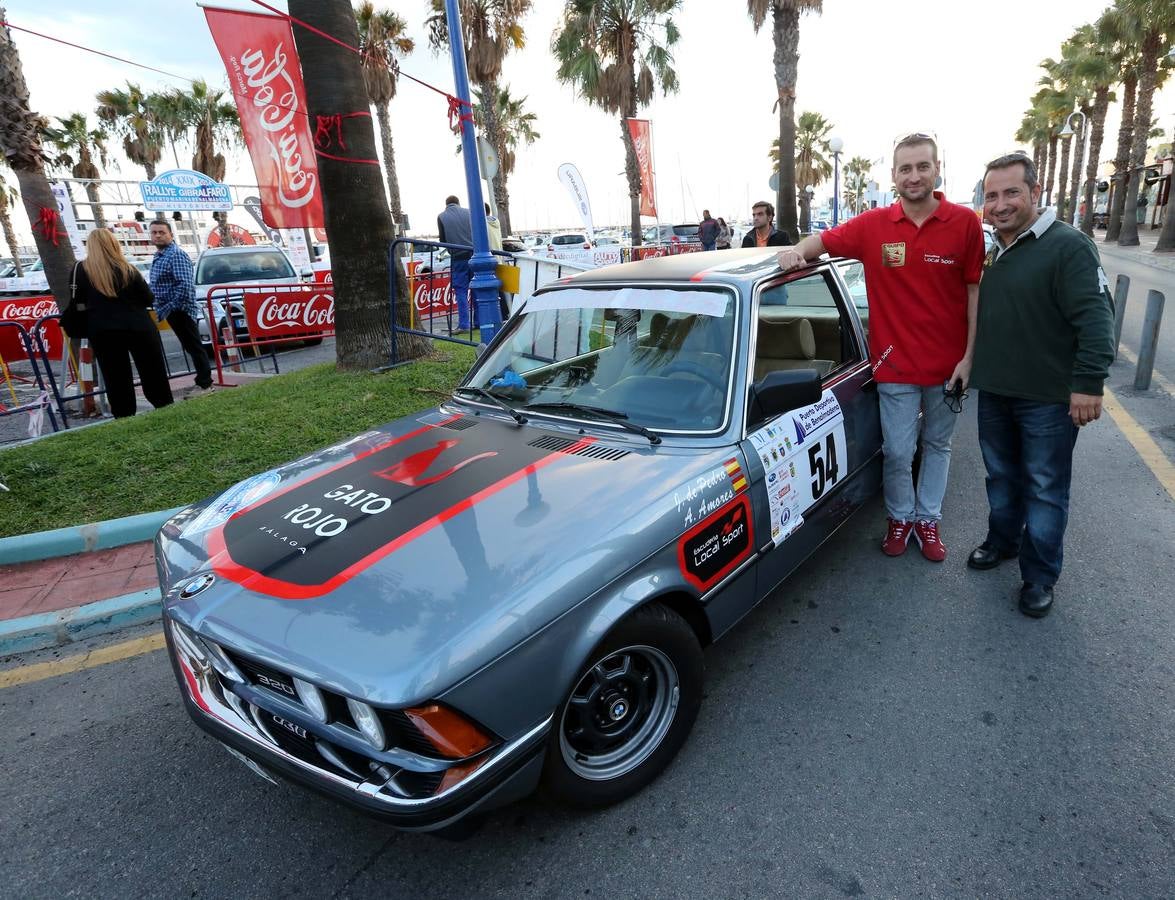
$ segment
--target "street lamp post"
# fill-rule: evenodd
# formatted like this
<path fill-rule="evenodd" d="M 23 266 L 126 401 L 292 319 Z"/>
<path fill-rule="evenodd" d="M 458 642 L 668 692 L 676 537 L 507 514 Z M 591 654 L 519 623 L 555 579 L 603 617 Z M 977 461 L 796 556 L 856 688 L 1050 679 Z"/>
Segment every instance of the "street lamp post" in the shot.
<path fill-rule="evenodd" d="M 834 186 L 832 215 L 833 219 L 832 224 L 834 228 L 839 224 L 839 156 L 843 148 L 843 140 L 836 136 L 833 136 L 828 143 L 829 148 L 833 154 L 834 158 Z"/>
<path fill-rule="evenodd" d="M 462 28 L 457 0 L 446 0 L 445 4 L 456 93 L 461 103 L 463 114 L 460 119 L 463 157 L 468 194 L 474 252 L 470 262 L 472 274 L 470 285 L 476 303 L 482 343 L 489 343 L 501 324 L 498 296 L 500 282 L 495 273 L 496 261 L 490 250 L 479 166 L 479 157 L 474 129 Z"/>
<path fill-rule="evenodd" d="M 1073 112 L 1067 116 L 1063 129 L 1058 133 L 1058 137 L 1067 142 L 1076 134 L 1080 135 L 1084 127 L 1086 117 L 1084 113 L 1078 110 Z M 1072 218 L 1066 214 L 1066 210 L 1059 210 L 1061 221 L 1070 222 Z M 1069 198 L 1075 211 L 1077 208 L 1077 196 Z M 1078 124 L 1074 126 L 1075 119 Z"/>

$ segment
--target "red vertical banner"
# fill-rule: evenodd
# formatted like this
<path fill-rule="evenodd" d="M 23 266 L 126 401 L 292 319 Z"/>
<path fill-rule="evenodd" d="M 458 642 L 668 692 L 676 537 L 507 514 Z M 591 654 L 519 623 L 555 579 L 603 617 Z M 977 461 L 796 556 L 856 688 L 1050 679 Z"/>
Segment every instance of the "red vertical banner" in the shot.
<path fill-rule="evenodd" d="M 205 7 L 205 15 L 215 43 L 225 65 L 260 190 L 263 219 L 267 225 L 277 228 L 319 227 L 324 223 L 314 146 L 301 73 L 289 20 L 273 15 Z"/>
<path fill-rule="evenodd" d="M 627 117 L 626 121 L 637 158 L 641 182 L 640 215 L 653 217 L 657 216 L 655 200 L 654 175 L 653 171 L 650 121 Z"/>

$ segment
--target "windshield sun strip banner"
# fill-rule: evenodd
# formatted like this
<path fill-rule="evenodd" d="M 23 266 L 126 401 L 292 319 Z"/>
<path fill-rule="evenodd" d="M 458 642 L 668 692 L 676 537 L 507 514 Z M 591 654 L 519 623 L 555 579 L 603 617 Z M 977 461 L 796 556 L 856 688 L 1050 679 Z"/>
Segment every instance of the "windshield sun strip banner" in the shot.
<path fill-rule="evenodd" d="M 501 453 L 501 440 L 476 429 L 466 435 L 437 437 L 434 426 L 426 426 L 299 482 L 238 513 L 209 534 L 208 547 L 214 571 L 252 591 L 290 600 L 312 599 L 331 592 L 379 560 L 532 473 L 597 441 L 586 436 L 565 449 L 549 452 L 520 443 Z"/>
<path fill-rule="evenodd" d="M 624 287 L 612 290 L 573 288 L 551 291 L 529 298 L 526 302 L 525 311 L 530 312 L 579 308 L 600 309 L 636 309 L 656 311 L 669 311 L 718 317 L 725 316 L 730 303 L 730 296 L 727 292 L 696 290 L 649 289 Z"/>

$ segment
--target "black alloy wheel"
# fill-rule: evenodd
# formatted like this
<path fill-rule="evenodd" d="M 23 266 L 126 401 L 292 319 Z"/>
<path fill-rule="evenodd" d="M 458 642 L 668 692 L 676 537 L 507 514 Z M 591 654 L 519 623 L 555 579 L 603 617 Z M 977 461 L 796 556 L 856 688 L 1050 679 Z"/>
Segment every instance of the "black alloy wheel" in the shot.
<path fill-rule="evenodd" d="M 677 753 L 691 730 L 701 702 L 703 679 L 702 649 L 690 626 L 676 613 L 656 603 L 636 610 L 614 628 L 592 655 L 559 710 L 549 740 L 544 777 L 547 788 L 559 798 L 580 806 L 604 806 L 630 797 L 656 778 Z"/>

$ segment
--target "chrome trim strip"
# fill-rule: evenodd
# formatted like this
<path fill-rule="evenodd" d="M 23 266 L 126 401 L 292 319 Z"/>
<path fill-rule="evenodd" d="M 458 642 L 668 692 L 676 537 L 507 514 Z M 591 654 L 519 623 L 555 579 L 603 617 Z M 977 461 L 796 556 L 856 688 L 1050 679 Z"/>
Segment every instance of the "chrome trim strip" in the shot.
<path fill-rule="evenodd" d="M 263 738 L 264 731 L 241 718 L 235 709 L 221 701 L 210 688 L 199 679 L 194 679 L 198 696 L 192 696 L 202 714 L 210 716 L 265 752 L 277 756 L 287 763 L 316 777 L 380 802 L 394 809 L 419 810 L 446 799 L 457 792 L 466 790 L 535 744 L 549 729 L 554 717 L 553 712 L 524 734 L 504 745 L 492 759 L 465 779 L 441 793 L 425 798 L 416 799 L 390 796 L 383 792 L 384 785 L 346 779 L 334 773 L 316 767 L 286 752 L 279 746 Z M 178 641 L 173 643 L 180 657 L 179 662 L 190 677 L 193 667 L 206 665 L 192 655 Z M 186 685 L 187 692 L 192 695 L 192 680 L 187 680 Z"/>

